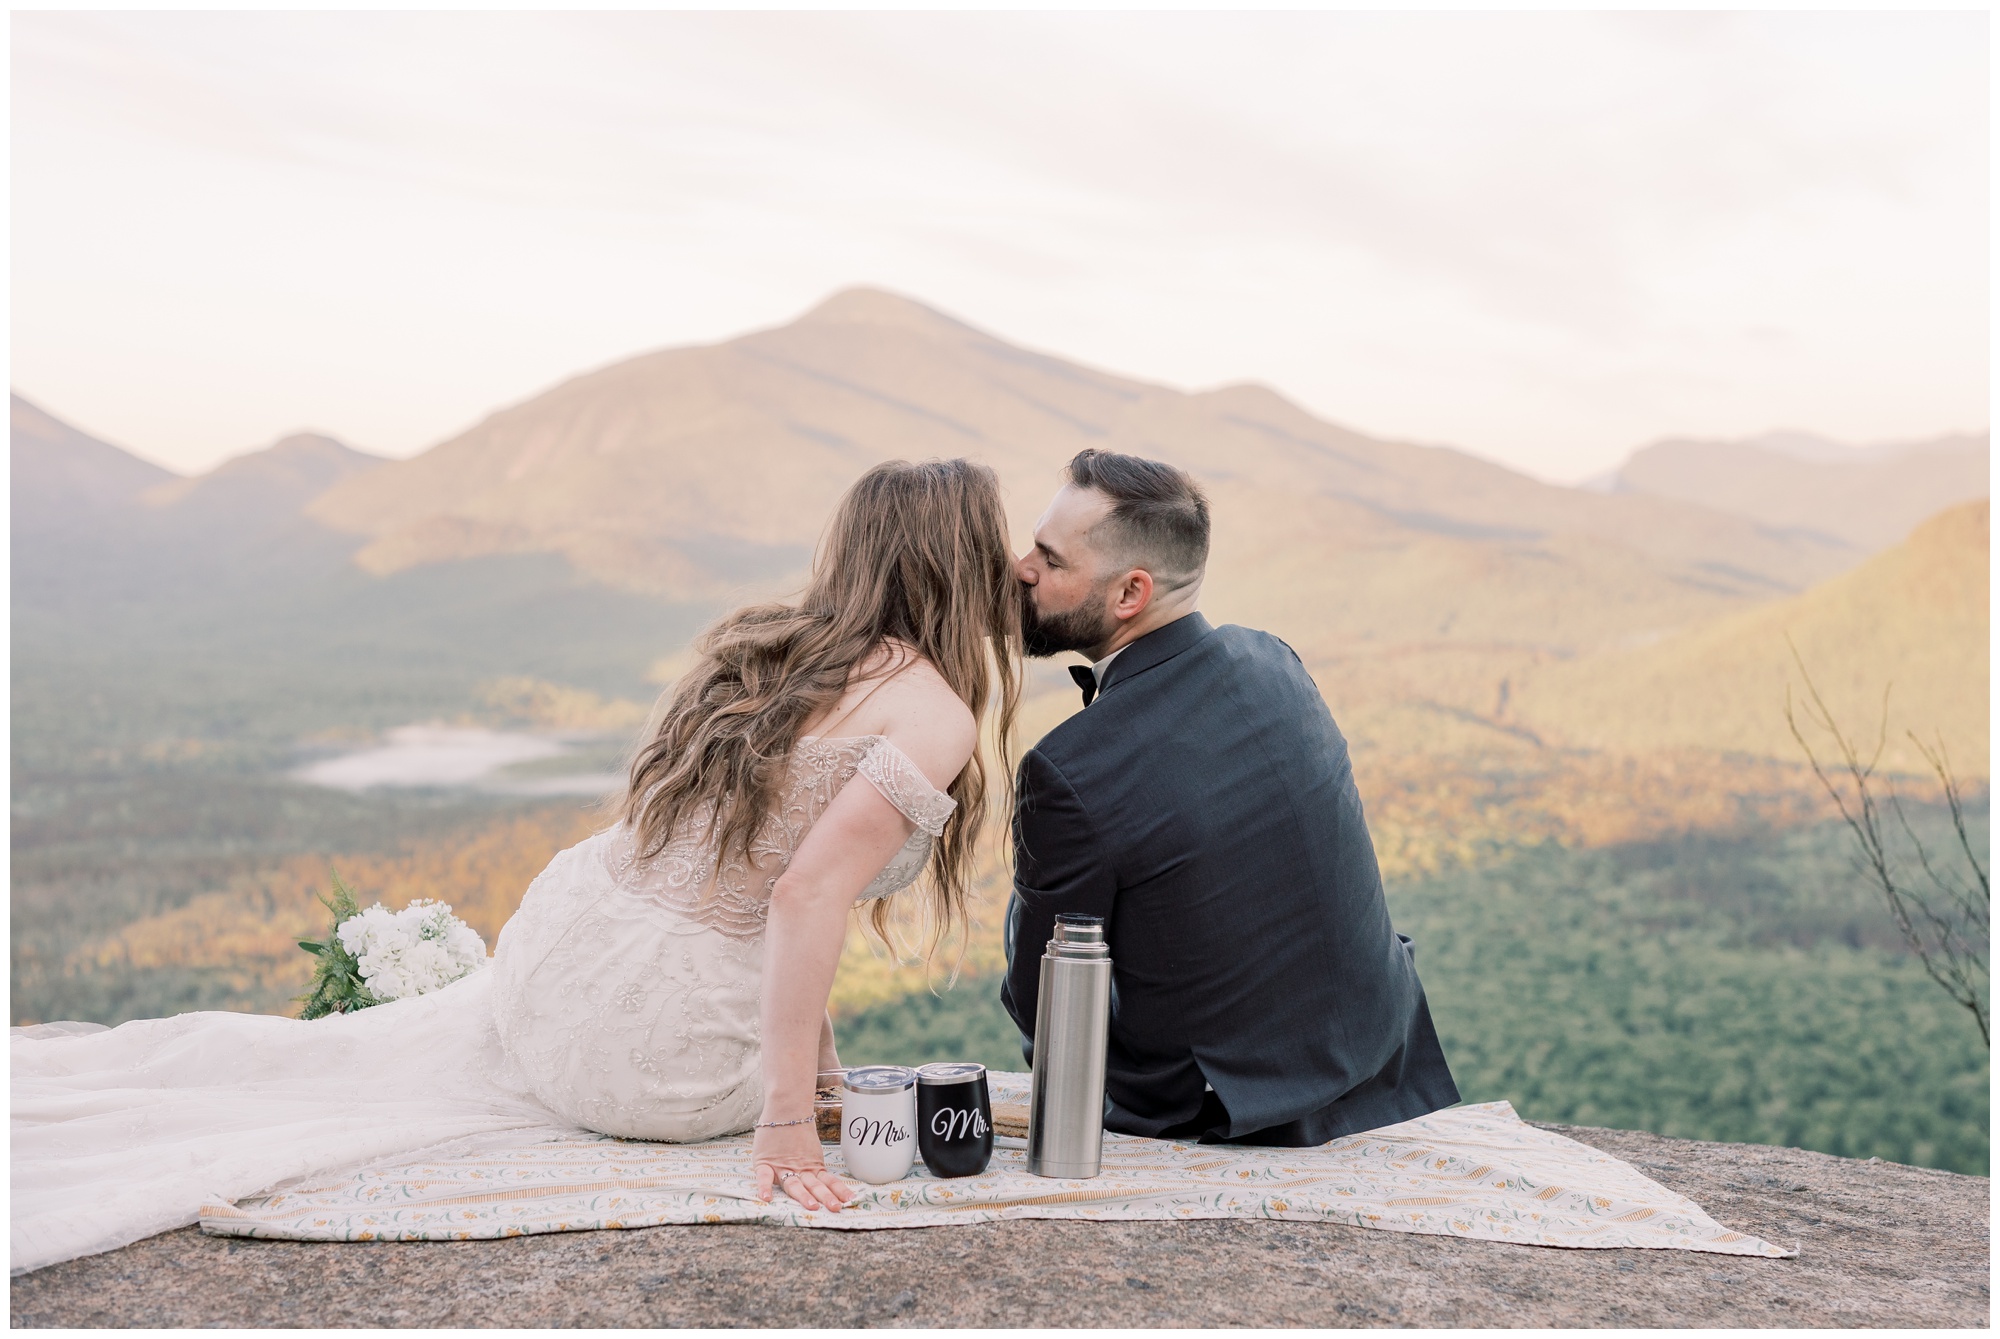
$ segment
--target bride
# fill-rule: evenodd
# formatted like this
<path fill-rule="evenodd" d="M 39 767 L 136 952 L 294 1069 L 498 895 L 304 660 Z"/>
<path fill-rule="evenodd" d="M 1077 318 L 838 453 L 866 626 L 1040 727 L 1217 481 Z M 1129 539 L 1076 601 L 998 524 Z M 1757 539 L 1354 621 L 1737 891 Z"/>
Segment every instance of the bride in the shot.
<path fill-rule="evenodd" d="M 881 928 L 886 899 L 922 877 L 934 925 L 961 917 L 988 777 L 978 749 L 979 721 L 994 700 L 1003 758 L 1019 693 L 1019 605 L 997 479 L 988 467 L 957 460 L 874 467 L 841 500 L 798 604 L 746 606 L 709 628 L 632 765 L 618 823 L 554 857 L 499 935 L 491 967 L 435 993 L 314 1021 L 208 1012 L 99 1028 L 74 1023 L 13 1030 L 12 1266 L 15 1273 L 116 1247 L 196 1220 L 202 1206 L 379 1163 L 557 1137 L 581 1128 L 627 1138 L 688 1142 L 752 1129 L 757 1192 L 836 1212 L 853 1192 L 824 1165 L 811 1111 L 816 1072 L 839 1064 L 826 1006 L 852 907 L 869 902 Z"/>

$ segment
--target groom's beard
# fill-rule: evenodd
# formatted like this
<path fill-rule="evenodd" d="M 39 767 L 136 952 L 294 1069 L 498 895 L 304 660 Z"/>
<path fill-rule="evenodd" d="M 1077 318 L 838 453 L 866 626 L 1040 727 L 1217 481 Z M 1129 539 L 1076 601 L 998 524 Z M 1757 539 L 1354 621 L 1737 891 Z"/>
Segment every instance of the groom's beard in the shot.
<path fill-rule="evenodd" d="M 1103 607 L 1100 592 L 1094 592 L 1075 608 L 1062 614 L 1043 615 L 1036 609 L 1032 587 L 1024 583 L 1020 587 L 1022 604 L 1021 615 L 1024 651 L 1028 657 L 1045 658 L 1067 651 L 1087 652 L 1109 640 L 1116 632 L 1115 621 Z"/>

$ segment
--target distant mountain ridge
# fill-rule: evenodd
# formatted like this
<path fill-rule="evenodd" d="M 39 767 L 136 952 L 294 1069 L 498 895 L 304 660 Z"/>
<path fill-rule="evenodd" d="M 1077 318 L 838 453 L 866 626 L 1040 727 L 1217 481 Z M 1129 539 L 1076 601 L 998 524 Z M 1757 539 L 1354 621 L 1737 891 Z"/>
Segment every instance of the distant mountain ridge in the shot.
<path fill-rule="evenodd" d="M 155 486 L 142 496 L 146 505 L 164 508 L 189 505 L 282 508 L 298 511 L 340 479 L 384 465 L 387 459 L 358 451 L 323 433 L 298 433 L 283 438 L 262 449 L 226 460 L 205 473 Z"/>
<path fill-rule="evenodd" d="M 882 459 L 966 455 L 993 465 L 1007 490 L 1016 543 L 1023 542 L 1071 455 L 1088 446 L 1135 452 L 1188 467 L 1212 493 L 1217 529 L 1203 604 L 1213 618 L 1269 628 L 1296 647 L 1337 701 L 1356 701 L 1360 729 L 1440 748 L 1472 747 L 1490 735 L 1493 687 L 1516 667 L 1668 632 L 1800 590 L 1861 560 L 1865 550 L 1829 536 L 1785 533 L 1699 505 L 1640 495 L 1606 497 L 1548 485 L 1456 450 L 1382 441 L 1318 419 L 1269 389 L 1249 384 L 1194 394 L 1109 374 L 1010 344 L 920 303 L 875 289 L 839 293 L 792 323 L 712 345 L 651 352 L 579 377 L 504 410 L 419 456 L 335 483 L 307 513 L 361 541 L 357 562 L 381 574 L 482 555 L 555 552 L 595 580 L 669 599 L 736 599 L 779 592 L 799 580 L 832 503 L 861 470 Z"/>
<path fill-rule="evenodd" d="M 1771 526 L 1813 532 L 1874 551 L 1898 541 L 1911 527 L 1943 508 L 1990 495 L 1990 434 L 1952 434 L 1921 441 L 1855 448 L 1810 434 L 1784 431 L 1742 441 L 1667 439 L 1636 451 L 1608 482 L 1609 491 L 1667 498 L 1708 506 Z"/>
<path fill-rule="evenodd" d="M 77 511 L 105 514 L 136 511 L 221 513 L 212 518 L 236 524 L 274 510 L 296 514 L 338 480 L 388 463 L 386 459 L 355 450 L 334 438 L 318 433 L 294 433 L 259 449 L 227 459 L 200 475 L 182 476 L 75 428 L 15 392 L 10 395 L 10 449 L 15 523 L 35 527 L 48 518 Z"/>
<path fill-rule="evenodd" d="M 327 438 L 304 434 L 184 480 L 70 429 L 16 397 L 16 601 L 146 599 L 160 619 L 175 601 L 208 599 L 206 619 L 243 620 L 259 609 L 390 647 L 409 625 L 411 652 L 448 619 L 517 617 L 519 634 L 562 623 L 566 664 L 592 665 L 599 638 L 629 665 L 635 629 L 594 628 L 572 589 L 645 624 L 677 629 L 732 600 L 778 593 L 801 579 L 824 518 L 845 486 L 877 460 L 964 454 L 994 465 L 1005 485 L 1018 544 L 1076 451 L 1090 445 L 1172 460 L 1200 477 L 1214 502 L 1215 542 L 1202 604 L 1212 618 L 1270 629 L 1297 648 L 1357 743 L 1409 751 L 1517 750 L 1597 737 L 1581 713 L 1550 713 L 1550 684 L 1569 684 L 1579 705 L 1595 701 L 1593 684 L 1630 679 L 1623 651 L 1700 634 L 1850 570 L 1875 547 L 1827 528 L 1740 516 L 1712 503 L 1629 490 L 1608 495 L 1550 486 L 1455 450 L 1382 441 L 1321 420 L 1260 385 L 1187 393 L 1097 371 L 1010 344 L 904 297 L 863 288 L 838 294 L 793 323 L 714 345 L 652 352 L 564 382 L 407 461 L 382 462 Z M 1814 470 L 1825 440 L 1803 437 L 1762 452 L 1785 468 Z M 1888 665 L 1865 654 L 1865 623 L 1847 633 L 1856 667 Z M 505 615 L 532 586 L 535 614 Z M 72 519 L 41 530 L 23 520 L 43 513 Z M 488 673 L 546 673 L 508 660 Z M 1963 443 L 1943 443 L 1937 453 L 1959 461 Z M 662 639 L 649 661 L 682 645 Z"/>
<path fill-rule="evenodd" d="M 320 434 L 297 434 L 186 479 L 74 429 L 18 396 L 14 400 L 11 605 L 14 762 L 18 787 L 38 776 L 100 775 L 103 758 L 143 754 L 288 761 L 300 737 L 324 729 L 382 728 L 466 711 L 483 685 L 507 677 L 547 681 L 606 697 L 649 697 L 647 669 L 664 651 L 684 644 L 712 607 L 678 607 L 579 578 L 559 556 L 523 555 L 445 562 L 387 577 L 370 576 L 352 561 L 361 541 L 306 517 L 302 508 L 334 481 L 379 469 L 384 462 Z"/>
<path fill-rule="evenodd" d="M 133 507 L 146 490 L 171 483 L 179 477 L 118 447 L 105 443 L 58 419 L 16 393 L 10 396 L 10 460 L 11 494 L 16 500 L 12 524 L 37 532 L 77 524 L 84 515 L 113 513 Z"/>
<path fill-rule="evenodd" d="M 862 468 L 884 458 L 966 454 L 993 464 L 1009 487 L 1017 526 L 1026 528 L 1074 451 L 1090 445 L 1158 455 L 1215 482 L 1325 502 L 1327 527 L 1354 534 L 1433 535 L 1483 542 L 1532 542 L 1561 534 L 1604 541 L 1745 594 L 1798 588 L 1862 557 L 1839 542 L 1783 537 L 1696 509 L 1639 498 L 1608 501 L 1545 485 L 1461 452 L 1379 441 L 1316 419 L 1268 389 L 1247 385 L 1194 395 L 1103 373 L 1011 345 L 904 297 L 859 288 L 840 293 L 791 324 L 715 345 L 650 353 L 571 380 L 383 473 L 339 484 L 311 508 L 314 516 L 369 539 L 360 559 L 376 571 L 480 551 L 556 550 L 601 579 L 678 593 L 742 580 L 740 563 L 708 557 L 717 538 L 731 541 L 732 552 L 801 565 L 835 496 Z"/>
<path fill-rule="evenodd" d="M 15 594 L 32 604 L 94 598 L 139 598 L 167 587 L 233 589 L 340 569 L 351 560 L 355 542 L 302 514 L 306 505 L 336 481 L 387 463 L 320 434 L 298 434 L 226 461 L 200 476 L 182 477 L 67 425 L 17 394 L 11 400 Z"/>
<path fill-rule="evenodd" d="M 1706 747 L 1779 757 L 1799 756 L 1783 716 L 1787 687 L 1803 705 L 1804 680 L 1792 658 L 1793 646 L 1848 736 L 1871 748 L 1887 704 L 1886 767 L 1922 773 L 1925 763 L 1903 736 L 1907 729 L 1928 742 L 1942 734 L 1961 776 L 1985 776 L 1989 770 L 1990 504 L 1983 500 L 1948 509 L 1920 525 L 1901 543 L 1799 597 L 1752 608 L 1646 647 L 1547 665 L 1522 677 L 1508 719 L 1533 729 L 1548 743 L 1614 751 Z M 1828 744 L 1800 715 L 1801 727 L 1823 752 Z"/>
<path fill-rule="evenodd" d="M 1743 438 L 1715 438 L 1677 437 L 1663 438 L 1639 450 L 1694 445 L 1738 447 L 1773 453 L 1816 464 L 1852 463 L 1893 458 L 1902 455 L 1955 447 L 1983 439 L 1984 434 L 1947 433 L 1925 438 L 1858 444 L 1845 442 L 1817 433 L 1793 429 L 1778 429 Z"/>

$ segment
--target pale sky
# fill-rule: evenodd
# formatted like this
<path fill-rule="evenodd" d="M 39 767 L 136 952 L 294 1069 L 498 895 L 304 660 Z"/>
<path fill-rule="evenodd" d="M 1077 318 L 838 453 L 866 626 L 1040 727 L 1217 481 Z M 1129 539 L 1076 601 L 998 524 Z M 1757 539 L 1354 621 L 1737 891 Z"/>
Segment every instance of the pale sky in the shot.
<path fill-rule="evenodd" d="M 1259 380 L 1331 420 L 1380 436 L 1456 445 L 1556 481 L 1582 479 L 1657 436 L 1804 429 L 1863 443 L 1988 426 L 1987 17 L 1983 14 L 492 14 L 13 14 L 12 19 L 12 385 L 62 418 L 177 469 L 194 470 L 306 427 L 385 455 L 411 455 L 570 375 L 661 346 L 710 342 L 784 321 L 853 283 L 891 287 L 1014 341 L 1124 374 L 1191 389 Z"/>

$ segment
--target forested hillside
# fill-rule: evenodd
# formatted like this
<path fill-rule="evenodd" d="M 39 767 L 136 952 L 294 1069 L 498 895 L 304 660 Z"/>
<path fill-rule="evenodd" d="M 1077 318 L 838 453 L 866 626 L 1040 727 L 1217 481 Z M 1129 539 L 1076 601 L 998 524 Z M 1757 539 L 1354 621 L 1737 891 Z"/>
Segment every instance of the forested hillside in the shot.
<path fill-rule="evenodd" d="M 1987 1175 L 1990 1061 L 1971 1019 L 1930 982 L 1853 878 L 1844 826 L 1821 825 L 1769 837 L 1686 838 L 1577 852 L 1550 842 L 1492 864 L 1391 881 L 1390 902 L 1399 930 L 1412 935 L 1436 1024 L 1463 1095 L 1469 1101 L 1508 1100 L 1529 1119 L 1649 1130 L 1682 1137 L 1782 1144 Z M 994 1067 L 1021 1068 L 1018 1040 L 998 1001 L 995 977 L 961 979 L 953 989 L 861 1013 L 841 1025 L 844 1060 L 904 1063 L 971 1055 Z"/>

